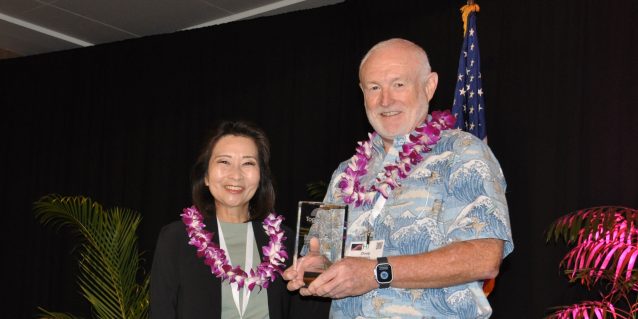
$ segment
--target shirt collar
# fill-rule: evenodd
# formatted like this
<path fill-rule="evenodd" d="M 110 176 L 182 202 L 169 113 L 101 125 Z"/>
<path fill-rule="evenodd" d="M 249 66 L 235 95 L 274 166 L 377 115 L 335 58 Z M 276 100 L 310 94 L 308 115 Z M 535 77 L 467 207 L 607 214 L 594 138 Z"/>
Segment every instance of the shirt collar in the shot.
<path fill-rule="evenodd" d="M 403 136 L 399 136 L 394 138 L 393 145 L 390 150 L 390 153 L 393 153 L 398 156 L 398 151 L 402 150 L 402 146 L 409 141 L 409 137 L 412 132 Z M 387 156 L 386 152 L 384 148 L 383 140 L 379 134 L 375 134 L 375 135 L 372 141 L 372 146 L 375 151 L 384 156 Z"/>

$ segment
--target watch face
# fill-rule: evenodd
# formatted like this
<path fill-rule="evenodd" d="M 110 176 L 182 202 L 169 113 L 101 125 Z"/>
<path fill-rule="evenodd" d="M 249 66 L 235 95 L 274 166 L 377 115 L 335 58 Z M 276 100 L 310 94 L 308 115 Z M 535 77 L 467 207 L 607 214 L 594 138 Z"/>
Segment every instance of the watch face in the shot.
<path fill-rule="evenodd" d="M 380 283 L 388 283 L 392 281 L 392 274 L 391 267 L 389 264 L 385 263 L 383 264 L 378 264 L 376 269 L 377 273 L 377 281 Z"/>

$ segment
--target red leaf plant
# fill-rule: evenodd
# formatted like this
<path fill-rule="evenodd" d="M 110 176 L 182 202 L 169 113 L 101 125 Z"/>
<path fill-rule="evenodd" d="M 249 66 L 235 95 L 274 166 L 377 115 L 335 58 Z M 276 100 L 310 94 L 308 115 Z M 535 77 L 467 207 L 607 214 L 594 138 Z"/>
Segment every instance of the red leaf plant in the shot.
<path fill-rule="evenodd" d="M 635 296 L 638 289 L 638 278 L 636 271 L 638 252 L 638 210 L 616 206 L 602 206 L 579 210 L 560 217 L 551 224 L 547 232 L 546 242 L 563 240 L 565 244 L 573 248 L 562 259 L 559 267 L 572 282 L 578 282 L 589 290 L 597 288 L 602 299 L 598 301 L 586 301 L 572 305 L 555 307 L 553 312 L 545 318 L 571 319 L 582 318 L 635 318 L 638 314 L 638 301 Z"/>

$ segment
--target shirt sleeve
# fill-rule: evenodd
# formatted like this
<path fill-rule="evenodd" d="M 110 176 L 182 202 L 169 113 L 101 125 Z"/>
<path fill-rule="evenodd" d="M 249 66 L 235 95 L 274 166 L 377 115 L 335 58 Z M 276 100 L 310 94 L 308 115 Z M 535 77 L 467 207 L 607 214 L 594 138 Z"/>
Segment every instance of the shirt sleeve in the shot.
<path fill-rule="evenodd" d="M 454 143 L 455 158 L 451 168 L 448 183 L 448 191 L 449 199 L 446 204 L 446 211 L 445 215 L 447 220 L 445 232 L 447 241 L 456 241 L 487 238 L 496 238 L 505 241 L 503 258 L 513 250 L 513 243 L 508 208 L 505 194 L 506 184 L 500 165 L 487 144 L 470 134 L 460 134 Z"/>

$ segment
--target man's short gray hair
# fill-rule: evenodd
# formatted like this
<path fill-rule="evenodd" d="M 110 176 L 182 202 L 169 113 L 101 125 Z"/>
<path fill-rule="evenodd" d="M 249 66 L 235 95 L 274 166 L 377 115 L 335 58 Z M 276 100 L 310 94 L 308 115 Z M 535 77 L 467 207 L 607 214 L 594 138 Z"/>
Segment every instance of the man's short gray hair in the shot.
<path fill-rule="evenodd" d="M 431 68 L 427 54 L 423 48 L 416 44 L 408 40 L 400 38 L 393 38 L 386 40 L 382 41 L 374 45 L 365 55 L 362 59 L 359 66 L 359 72 L 361 72 L 361 68 L 367 60 L 375 51 L 391 46 L 398 46 L 402 47 L 407 51 L 409 51 L 416 56 L 417 60 L 421 62 L 422 72 L 421 74 L 424 78 L 431 73 Z"/>

